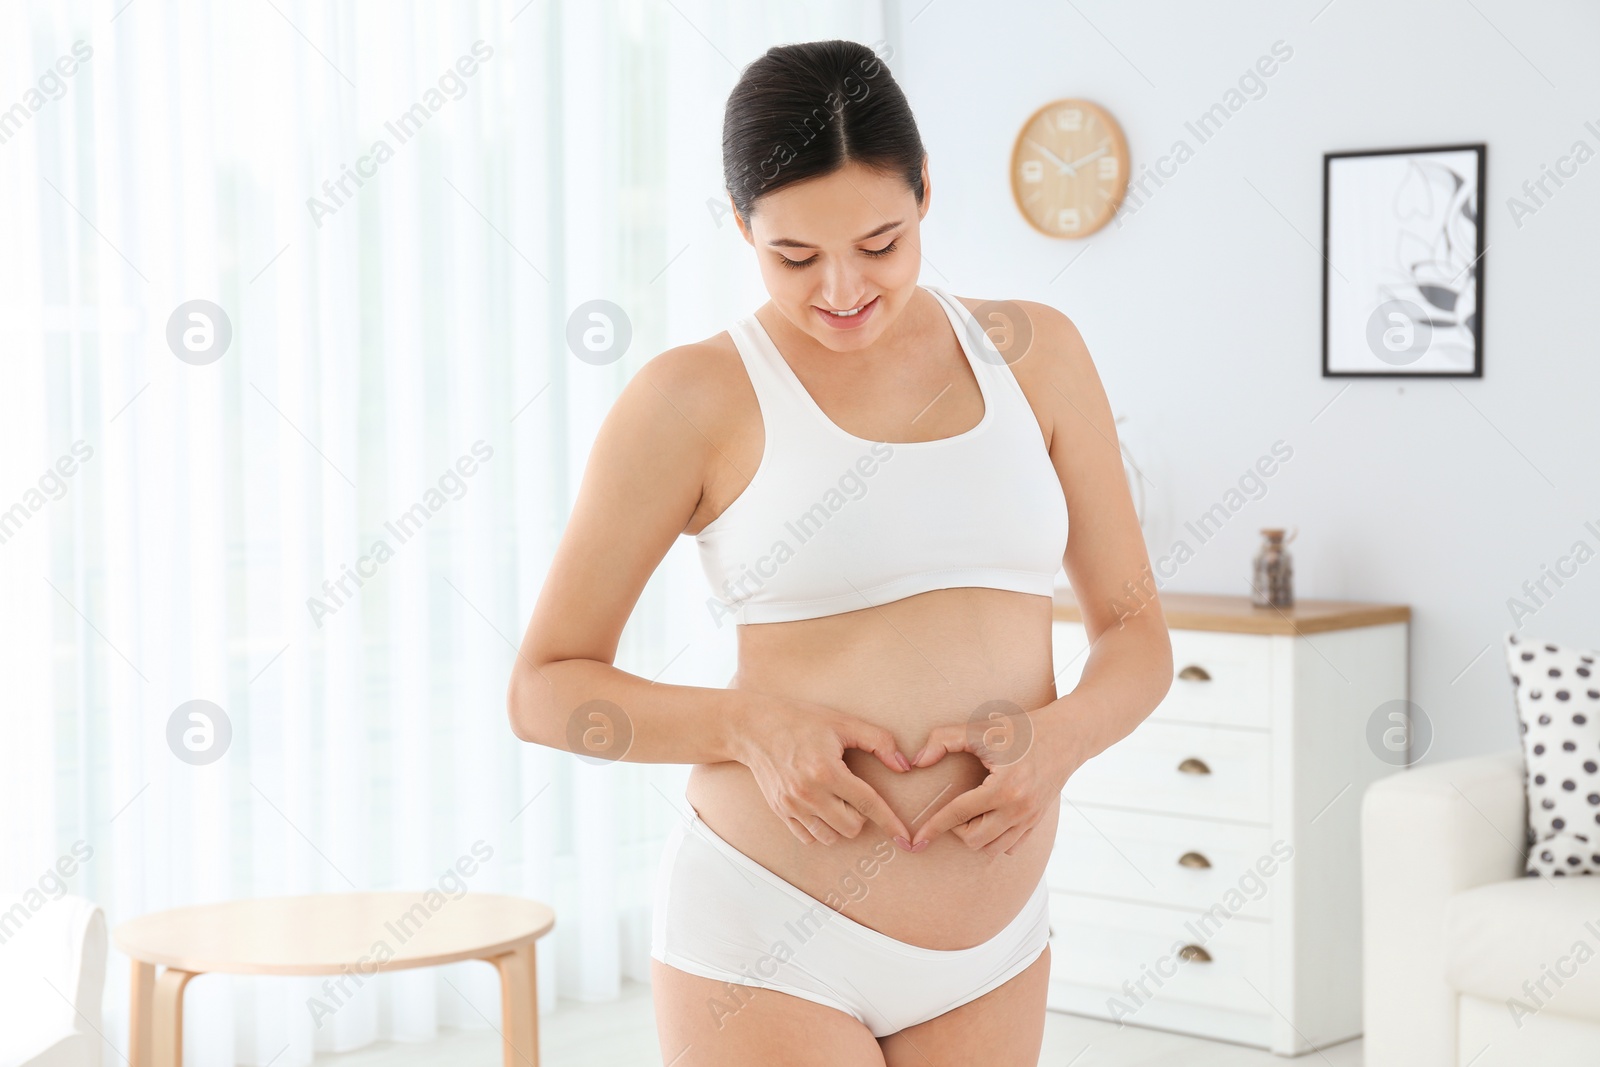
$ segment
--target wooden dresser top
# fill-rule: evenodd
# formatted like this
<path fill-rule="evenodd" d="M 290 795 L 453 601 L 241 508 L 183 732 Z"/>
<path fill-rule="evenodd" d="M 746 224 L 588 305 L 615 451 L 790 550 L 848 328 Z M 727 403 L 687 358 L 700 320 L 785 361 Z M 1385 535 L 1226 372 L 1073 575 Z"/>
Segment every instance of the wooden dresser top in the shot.
<path fill-rule="evenodd" d="M 1259 634 L 1307 634 L 1397 622 L 1410 622 L 1410 606 L 1337 600 L 1304 599 L 1287 608 L 1255 607 L 1248 596 L 1162 592 L 1160 602 L 1169 628 Z M 1083 622 L 1078 607 L 1069 590 L 1057 589 L 1055 599 L 1054 618 L 1059 621 Z"/>

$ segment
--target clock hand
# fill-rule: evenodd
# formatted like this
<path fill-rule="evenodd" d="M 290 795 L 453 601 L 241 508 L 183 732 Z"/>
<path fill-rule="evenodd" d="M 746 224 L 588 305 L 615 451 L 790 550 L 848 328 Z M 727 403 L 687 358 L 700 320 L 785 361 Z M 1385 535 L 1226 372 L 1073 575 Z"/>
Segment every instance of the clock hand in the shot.
<path fill-rule="evenodd" d="M 1106 147 L 1102 147 L 1065 165 L 1067 173 L 1075 176 L 1077 168 L 1083 164 L 1106 152 Z"/>
<path fill-rule="evenodd" d="M 1043 145 L 1028 138 L 1027 143 L 1033 146 L 1040 152 L 1050 158 L 1058 167 L 1058 173 L 1070 173 L 1070 165 L 1065 162 Z"/>

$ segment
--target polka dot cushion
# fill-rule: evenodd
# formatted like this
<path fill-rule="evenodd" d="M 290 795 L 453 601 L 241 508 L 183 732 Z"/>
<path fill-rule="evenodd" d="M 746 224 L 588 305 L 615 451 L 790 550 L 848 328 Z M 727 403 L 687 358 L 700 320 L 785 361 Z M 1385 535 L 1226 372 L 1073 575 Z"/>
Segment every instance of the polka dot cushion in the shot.
<path fill-rule="evenodd" d="M 1508 631 L 1505 636 L 1505 648 L 1520 720 L 1521 740 L 1525 758 L 1529 826 L 1531 841 L 1525 872 L 1542 876 L 1600 875 L 1600 668 L 1595 665 L 1600 652 L 1572 649 L 1519 637 Z"/>

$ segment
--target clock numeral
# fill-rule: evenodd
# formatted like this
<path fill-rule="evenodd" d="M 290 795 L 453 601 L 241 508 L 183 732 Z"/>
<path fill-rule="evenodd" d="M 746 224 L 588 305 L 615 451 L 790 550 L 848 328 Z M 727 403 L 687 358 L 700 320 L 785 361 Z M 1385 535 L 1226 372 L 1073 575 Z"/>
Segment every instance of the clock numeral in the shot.
<path fill-rule="evenodd" d="M 1101 156 L 1098 162 L 1098 176 L 1102 179 L 1115 179 L 1119 172 L 1119 162 L 1116 156 Z"/>
<path fill-rule="evenodd" d="M 1083 113 L 1081 109 L 1075 108 L 1058 110 L 1055 115 L 1058 128 L 1065 131 L 1076 131 L 1082 128 Z"/>
<path fill-rule="evenodd" d="M 1079 212 L 1076 207 L 1061 208 L 1057 214 L 1057 229 L 1064 232 L 1075 232 L 1081 228 L 1081 222 Z"/>
<path fill-rule="evenodd" d="M 1043 167 L 1041 161 L 1033 159 L 1023 161 L 1020 171 L 1023 181 L 1033 183 L 1043 181 Z"/>

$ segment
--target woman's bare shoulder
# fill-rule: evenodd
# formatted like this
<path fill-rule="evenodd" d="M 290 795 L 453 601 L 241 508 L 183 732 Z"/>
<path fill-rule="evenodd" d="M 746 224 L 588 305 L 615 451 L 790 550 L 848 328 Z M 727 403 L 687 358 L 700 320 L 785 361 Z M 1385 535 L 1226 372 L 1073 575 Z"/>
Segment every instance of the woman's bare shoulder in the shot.
<path fill-rule="evenodd" d="M 1087 388 L 1098 388 L 1098 376 L 1082 335 L 1070 317 L 1056 307 L 1035 300 L 957 297 L 981 328 L 989 334 L 1037 412 L 1047 412 L 1068 402 L 1063 396 L 1070 397 Z"/>
<path fill-rule="evenodd" d="M 1024 350 L 1019 354 L 1006 353 L 1007 362 L 1015 366 L 1021 358 L 1039 352 L 1043 357 L 1035 363 L 1046 362 L 1051 358 L 1082 359 L 1088 355 L 1077 327 L 1066 313 L 1051 305 L 1032 300 L 1001 298 L 955 297 L 984 329 L 998 340 L 1012 338 L 1021 342 Z"/>
<path fill-rule="evenodd" d="M 668 405 L 680 415 L 688 427 L 714 441 L 743 415 L 747 404 L 754 408 L 754 394 L 737 349 L 728 333 L 724 331 L 707 338 L 666 349 L 646 362 L 629 383 L 629 390 L 645 393 L 652 401 Z"/>
<path fill-rule="evenodd" d="M 726 330 L 712 336 L 666 349 L 647 361 L 636 374 L 656 387 L 673 389 L 686 395 L 716 384 L 716 380 L 739 364 L 738 352 Z"/>
<path fill-rule="evenodd" d="M 725 332 L 665 350 L 637 369 L 613 407 L 613 415 L 638 448 L 667 450 L 681 458 L 715 458 L 758 414 L 757 400 L 732 338 Z"/>

